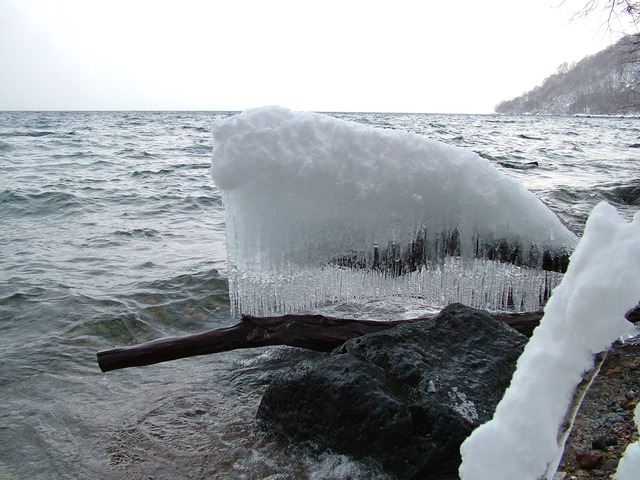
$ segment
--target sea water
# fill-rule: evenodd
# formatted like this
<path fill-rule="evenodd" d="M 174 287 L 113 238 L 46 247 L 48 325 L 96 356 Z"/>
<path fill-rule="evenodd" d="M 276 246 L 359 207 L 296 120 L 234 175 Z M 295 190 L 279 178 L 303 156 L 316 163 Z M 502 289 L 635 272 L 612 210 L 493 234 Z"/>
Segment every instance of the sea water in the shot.
<path fill-rule="evenodd" d="M 235 323 L 230 311 L 224 212 L 220 193 L 210 178 L 211 125 L 232 112 L 0 112 L 0 422 L 0 478 L 160 478 L 164 479 L 245 478 L 381 478 L 373 466 L 357 464 L 339 455 L 306 456 L 264 436 L 253 421 L 262 390 L 271 375 L 307 354 L 303 351 L 281 347 L 232 352 L 101 374 L 95 362 L 95 352 L 113 346 L 135 344 L 163 336 L 188 334 Z M 632 118 L 530 117 L 350 113 L 331 115 L 374 127 L 409 131 L 474 151 L 536 194 L 578 236 L 589 212 L 603 198 L 629 219 L 640 206 L 640 122 Z M 411 315 L 407 310 L 425 306 L 391 301 L 344 302 L 330 307 L 331 314 L 385 319 Z"/>

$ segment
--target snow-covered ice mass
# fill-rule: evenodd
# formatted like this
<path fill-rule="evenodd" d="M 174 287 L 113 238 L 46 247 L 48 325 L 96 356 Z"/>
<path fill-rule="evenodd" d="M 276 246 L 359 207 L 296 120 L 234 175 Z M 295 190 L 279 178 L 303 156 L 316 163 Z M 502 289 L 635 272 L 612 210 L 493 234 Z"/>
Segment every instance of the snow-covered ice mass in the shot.
<path fill-rule="evenodd" d="M 603 203 L 595 208 L 587 222 L 584 235 L 571 258 L 568 270 L 546 306 L 544 316 L 520 358 L 510 386 L 498 406 L 492 420 L 475 430 L 461 447 L 463 462 L 459 471 L 462 480 L 511 480 L 515 478 L 525 480 L 552 479 L 562 456 L 565 441 L 562 426 L 576 388 L 581 381 L 583 374 L 593 368 L 596 354 L 608 350 L 614 341 L 637 335 L 639 331 L 623 316 L 640 301 L 640 212 L 635 215 L 633 222 L 627 223 L 609 204 Z M 640 445 L 629 446 L 615 478 L 619 480 L 635 480 L 639 479 Z"/>
<path fill-rule="evenodd" d="M 269 314 L 307 310 L 333 302 L 412 298 L 437 307 L 456 301 L 490 310 L 537 310 L 560 279 L 561 273 L 540 270 L 545 259 L 561 259 L 571 253 L 578 240 L 534 194 L 473 152 L 438 142 L 414 133 L 373 128 L 320 114 L 296 112 L 276 106 L 250 110 L 213 123 L 212 177 L 221 190 L 225 204 L 231 304 L 234 313 Z"/>

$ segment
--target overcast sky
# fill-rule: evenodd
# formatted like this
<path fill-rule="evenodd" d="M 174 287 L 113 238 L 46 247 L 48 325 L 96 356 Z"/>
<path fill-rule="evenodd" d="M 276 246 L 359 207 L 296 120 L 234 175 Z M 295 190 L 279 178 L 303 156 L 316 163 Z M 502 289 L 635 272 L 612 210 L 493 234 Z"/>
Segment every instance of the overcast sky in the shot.
<path fill-rule="evenodd" d="M 419 0 L 174 0 L 0 0 L 0 110 L 235 110 L 277 104 L 297 110 L 456 113 L 490 113 L 497 102 L 510 99 L 537 85 L 563 62 L 576 61 L 613 43 L 620 35 L 609 31 L 601 14 L 570 20 L 588 0 L 467 0 L 445 1 Z"/>

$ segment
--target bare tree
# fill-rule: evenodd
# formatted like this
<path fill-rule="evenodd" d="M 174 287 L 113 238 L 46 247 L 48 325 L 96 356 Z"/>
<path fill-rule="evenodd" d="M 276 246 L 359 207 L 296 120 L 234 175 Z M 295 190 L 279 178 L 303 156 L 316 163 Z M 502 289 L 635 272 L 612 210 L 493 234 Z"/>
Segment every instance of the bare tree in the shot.
<path fill-rule="evenodd" d="M 640 62 L 640 36 L 638 32 L 640 24 L 640 2 L 629 0 L 588 0 L 584 7 L 576 16 L 585 16 L 600 12 L 604 13 L 606 17 L 606 28 L 613 33 L 624 33 L 625 37 L 619 42 L 621 46 L 620 53 L 620 63 L 630 66 L 632 71 L 628 91 L 629 96 L 628 106 L 635 109 L 640 103 L 640 87 L 638 83 L 637 66 Z"/>
<path fill-rule="evenodd" d="M 601 10 L 605 12 L 607 16 L 607 22 L 610 28 L 614 21 L 629 21 L 637 27 L 640 22 L 640 2 L 635 2 L 627 0 L 607 0 L 604 2 L 601 0 L 589 0 L 582 10 L 578 12 L 578 16 L 588 15 Z"/>
<path fill-rule="evenodd" d="M 637 29 L 640 25 L 640 2 L 628 0 L 589 0 L 585 5 L 574 17 L 582 17 L 600 12 L 604 14 L 606 19 L 605 23 L 608 30 L 613 33 L 624 33 L 628 36 L 629 54 L 631 58 L 640 50 L 640 36 Z M 632 34 L 628 30 L 633 30 Z"/>

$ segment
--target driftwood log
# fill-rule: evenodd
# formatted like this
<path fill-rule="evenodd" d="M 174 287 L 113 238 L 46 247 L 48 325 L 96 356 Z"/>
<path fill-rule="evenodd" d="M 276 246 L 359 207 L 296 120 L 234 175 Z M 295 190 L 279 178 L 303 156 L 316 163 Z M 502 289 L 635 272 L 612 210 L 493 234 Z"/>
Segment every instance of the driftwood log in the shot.
<path fill-rule="evenodd" d="M 379 321 L 337 318 L 320 315 L 291 314 L 282 316 L 260 317 L 244 315 L 238 324 L 187 336 L 164 338 L 138 345 L 104 350 L 97 353 L 98 364 L 103 372 L 129 367 L 149 365 L 182 358 L 246 348 L 281 345 L 294 346 L 319 351 L 330 351 L 352 338 L 394 327 L 401 323 L 425 320 L 425 318 L 391 321 Z M 516 314 L 497 314 L 493 316 L 529 337 L 541 319 L 542 311 Z"/>

